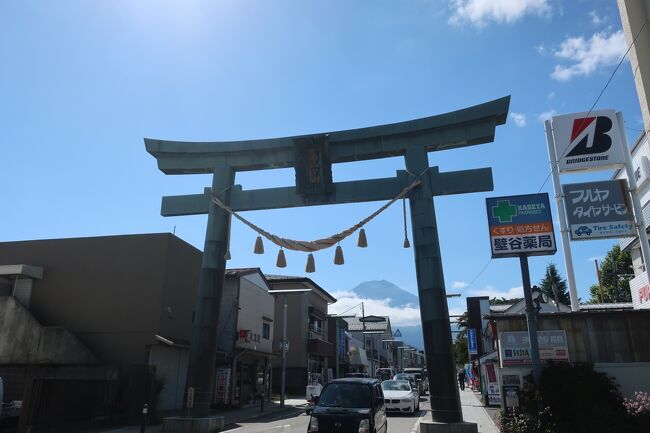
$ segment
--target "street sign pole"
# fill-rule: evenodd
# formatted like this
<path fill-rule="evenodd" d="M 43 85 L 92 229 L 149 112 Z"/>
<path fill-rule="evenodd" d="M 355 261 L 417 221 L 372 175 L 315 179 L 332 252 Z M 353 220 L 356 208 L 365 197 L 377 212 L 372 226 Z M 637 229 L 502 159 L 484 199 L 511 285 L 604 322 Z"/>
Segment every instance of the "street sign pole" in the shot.
<path fill-rule="evenodd" d="M 647 230 L 640 201 L 637 192 L 637 185 L 626 133 L 623 116 L 622 112 L 617 112 L 616 114 L 622 139 L 622 143 L 625 147 L 624 151 L 625 157 L 625 167 L 634 211 L 634 215 L 637 228 L 637 232 L 644 262 L 646 275 L 650 282 L 650 246 L 647 237 Z"/>
<path fill-rule="evenodd" d="M 287 301 L 287 295 L 286 292 L 283 296 L 283 336 L 282 345 L 281 378 L 281 407 L 285 407 L 285 399 L 286 377 L 286 363 L 287 341 L 287 308 L 288 310 Z"/>
<path fill-rule="evenodd" d="M 545 128 L 554 189 L 560 227 L 561 240 L 569 290 L 572 311 L 579 311 L 579 302 L 575 278 L 572 256 L 569 239 L 569 233 L 561 185 L 560 182 L 557 158 L 550 120 L 545 120 Z"/>
<path fill-rule="evenodd" d="M 537 324 L 535 308 L 533 304 L 532 298 L 530 278 L 528 263 L 528 256 L 524 254 L 519 255 L 521 269 L 524 295 L 527 324 L 530 346 L 530 355 L 532 366 L 535 385 L 538 389 L 540 385 L 542 371 L 539 350 L 537 335 Z"/>

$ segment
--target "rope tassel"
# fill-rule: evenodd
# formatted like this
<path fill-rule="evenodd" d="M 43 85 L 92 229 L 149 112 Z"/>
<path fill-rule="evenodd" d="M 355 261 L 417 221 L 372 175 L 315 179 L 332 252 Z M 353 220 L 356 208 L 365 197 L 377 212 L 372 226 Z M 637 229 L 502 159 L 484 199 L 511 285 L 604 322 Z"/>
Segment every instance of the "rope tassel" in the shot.
<path fill-rule="evenodd" d="M 403 214 L 404 234 L 404 240 L 403 247 L 406 248 L 410 248 L 410 243 L 408 238 L 407 227 L 406 210 L 405 199 L 405 195 L 402 199 L 403 207 Z"/>
<path fill-rule="evenodd" d="M 315 263 L 314 258 L 312 253 L 309 253 L 305 270 L 306 273 L 311 273 L 315 272 Z"/>
<path fill-rule="evenodd" d="M 263 241 L 261 236 L 258 236 L 255 243 L 254 250 L 254 254 L 264 254 L 264 248 Z"/>
<path fill-rule="evenodd" d="M 227 261 L 227 260 L 231 260 L 231 254 L 229 249 L 228 249 L 225 255 L 224 259 Z"/>
<path fill-rule="evenodd" d="M 359 232 L 358 241 L 357 246 L 362 248 L 366 248 L 368 246 L 367 241 L 365 230 L 364 228 L 361 228 Z"/>
<path fill-rule="evenodd" d="M 334 264 L 337 265 L 343 265 L 344 263 L 344 258 L 342 248 L 339 244 L 336 248 L 334 259 Z"/>
<path fill-rule="evenodd" d="M 281 248 L 278 253 L 276 264 L 277 267 L 281 268 L 285 268 L 287 265 L 286 259 L 285 257 L 284 250 Z"/>

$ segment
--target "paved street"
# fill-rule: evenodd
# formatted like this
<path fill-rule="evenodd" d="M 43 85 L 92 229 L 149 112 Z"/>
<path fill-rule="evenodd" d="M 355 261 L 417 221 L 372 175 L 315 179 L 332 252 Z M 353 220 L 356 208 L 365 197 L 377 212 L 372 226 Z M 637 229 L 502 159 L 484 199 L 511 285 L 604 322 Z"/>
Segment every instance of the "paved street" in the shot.
<path fill-rule="evenodd" d="M 296 410 L 287 413 L 277 414 L 273 414 L 268 417 L 260 417 L 248 422 L 243 422 L 233 426 L 225 431 L 229 433 L 233 432 L 242 433 L 260 433 L 264 432 L 277 433 L 306 433 L 310 417 L 303 411 Z M 404 433 L 419 432 L 419 423 L 426 414 L 429 407 L 427 397 L 423 397 L 420 405 L 421 409 L 416 415 L 408 415 L 392 414 L 388 415 L 388 433 Z"/>

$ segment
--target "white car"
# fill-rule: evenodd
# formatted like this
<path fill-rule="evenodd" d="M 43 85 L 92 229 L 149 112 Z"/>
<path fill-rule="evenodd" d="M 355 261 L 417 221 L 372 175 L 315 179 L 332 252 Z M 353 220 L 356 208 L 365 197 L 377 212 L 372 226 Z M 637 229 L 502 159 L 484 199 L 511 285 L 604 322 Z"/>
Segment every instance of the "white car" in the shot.
<path fill-rule="evenodd" d="M 384 395 L 385 404 L 387 412 L 402 412 L 414 414 L 415 412 L 419 411 L 419 395 L 416 389 L 413 389 L 409 381 L 403 380 L 386 380 L 381 384 Z"/>

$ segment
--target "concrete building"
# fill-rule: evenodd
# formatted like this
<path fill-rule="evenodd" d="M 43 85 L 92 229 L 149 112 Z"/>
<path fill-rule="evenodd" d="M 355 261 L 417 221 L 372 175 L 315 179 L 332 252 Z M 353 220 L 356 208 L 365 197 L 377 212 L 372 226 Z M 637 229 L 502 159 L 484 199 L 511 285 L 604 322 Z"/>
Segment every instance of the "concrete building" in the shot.
<path fill-rule="evenodd" d="M 103 367 L 114 373 L 119 382 L 127 387 L 134 368 L 154 367 L 158 391 L 157 408 L 162 411 L 182 408 L 184 399 L 194 305 L 202 252 L 172 234 L 142 234 L 135 235 L 46 240 L 0 243 L 0 374 L 6 385 L 6 399 L 22 400 L 30 366 L 66 367 L 67 377 L 87 377 L 90 367 Z M 215 403 L 229 405 L 245 404 L 265 390 L 269 396 L 271 358 L 273 354 L 275 299 L 268 291 L 269 285 L 259 268 L 226 270 L 219 325 Z M 257 385 L 258 377 L 263 379 L 264 385 Z"/>
<path fill-rule="evenodd" d="M 51 368 L 66 366 L 57 370 L 68 379 L 88 377 L 87 369 L 76 368 L 90 364 L 104 366 L 115 374 L 121 387 L 136 387 L 135 382 L 145 384 L 149 366 L 156 366 L 157 381 L 165 385 L 159 391 L 159 409 L 173 409 L 182 405 L 193 310 L 202 252 L 171 234 L 135 235 L 6 242 L 0 243 L 0 270 L 4 284 L 0 285 L 0 296 L 3 306 L 3 324 L 0 328 L 0 341 L 11 342 L 0 346 L 0 373 L 14 390 L 22 389 L 26 382 L 34 379 L 26 373 L 49 368 L 48 377 L 57 376 Z M 18 331 L 41 337 L 26 340 L 22 346 L 14 343 Z M 7 375 L 9 363 L 13 371 Z M 13 351 L 7 358 L 7 350 Z"/>
<path fill-rule="evenodd" d="M 650 27 L 647 23 L 650 12 L 650 0 L 617 0 L 623 28 L 627 43 L 631 48 L 629 54 L 632 71 L 634 71 L 634 78 L 638 97 L 643 118 L 645 131 L 650 131 Z"/>
<path fill-rule="evenodd" d="M 328 369 L 333 368 L 328 363 L 328 358 L 334 356 L 334 342 L 328 341 L 328 305 L 337 302 L 335 298 L 309 278 L 266 274 L 266 279 L 273 290 L 285 290 L 310 289 L 310 292 L 291 294 L 287 296 L 288 311 L 287 330 L 288 341 L 286 387 L 287 393 L 300 395 L 304 395 L 308 383 L 317 375 L 321 375 L 321 380 L 326 381 L 328 376 Z M 283 295 L 277 295 L 275 302 L 275 310 L 274 331 L 277 340 L 281 340 L 283 331 Z M 281 366 L 281 358 L 273 358 L 273 388 L 274 392 L 278 392 L 280 388 Z"/>
<path fill-rule="evenodd" d="M 393 346 L 382 340 L 393 340 L 393 333 L 389 316 L 366 316 L 364 322 L 358 317 L 348 318 L 344 319 L 348 324 L 348 329 L 350 333 L 355 339 L 365 343 L 366 357 L 369 363 L 368 374 L 373 376 L 378 368 L 387 367 L 397 367 Z"/>
<path fill-rule="evenodd" d="M 263 391 L 266 397 L 270 396 L 270 368 L 273 355 L 275 304 L 274 296 L 268 293 L 270 286 L 259 268 L 247 268 L 226 270 L 218 328 L 218 345 L 215 399 L 218 405 L 231 406 L 240 406 L 260 397 Z M 258 379 L 263 382 L 258 384 Z"/>
<path fill-rule="evenodd" d="M 639 198 L 642 207 L 644 220 L 646 224 L 650 223 L 650 146 L 646 134 L 642 134 L 635 143 L 631 150 L 632 156 L 632 162 L 636 179 Z M 643 272 L 644 266 L 640 245 L 637 237 L 620 239 L 620 245 L 622 250 L 631 252 L 632 262 L 633 269 L 628 270 L 630 274 L 634 273 L 634 277 L 630 281 L 631 299 L 636 309 L 645 309 L 650 308 L 650 288 L 645 273 Z M 616 179 L 627 179 L 625 171 L 621 169 L 616 171 L 613 177 Z"/>

